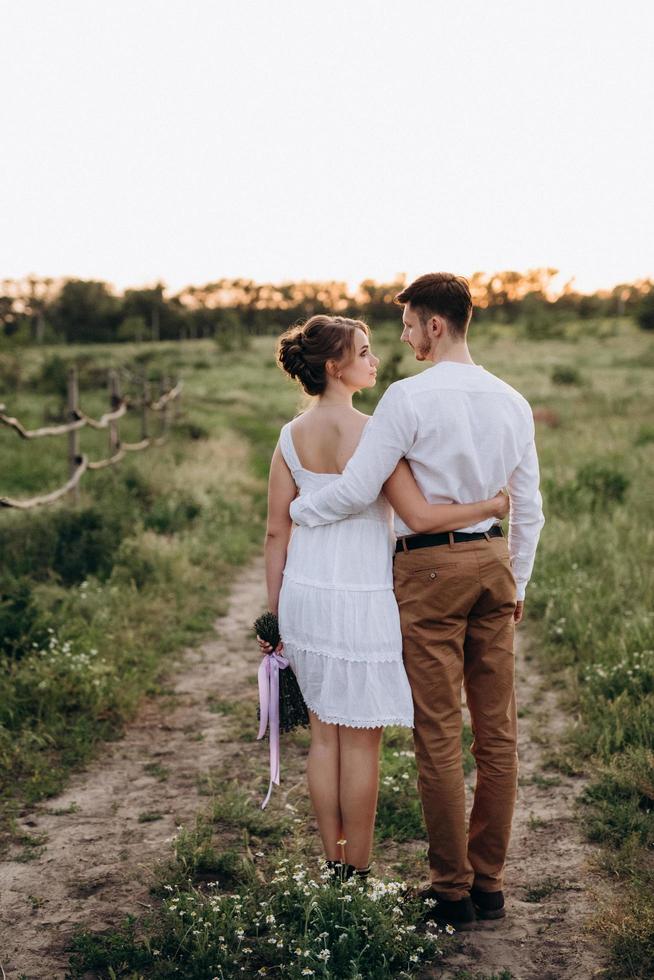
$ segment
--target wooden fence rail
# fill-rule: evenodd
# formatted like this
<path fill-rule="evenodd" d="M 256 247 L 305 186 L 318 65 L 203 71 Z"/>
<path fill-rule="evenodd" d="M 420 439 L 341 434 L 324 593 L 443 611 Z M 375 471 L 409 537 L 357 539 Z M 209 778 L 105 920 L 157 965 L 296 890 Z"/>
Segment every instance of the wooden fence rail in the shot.
<path fill-rule="evenodd" d="M 12 430 L 21 438 L 27 440 L 64 435 L 68 436 L 67 456 L 69 467 L 69 479 L 65 484 L 50 493 L 21 500 L 0 496 L 0 507 L 25 510 L 53 502 L 72 492 L 76 502 L 79 498 L 79 484 L 85 472 L 99 470 L 120 462 L 128 452 L 134 452 L 165 443 L 170 427 L 170 407 L 174 406 L 177 414 L 181 400 L 182 384 L 179 380 L 170 388 L 168 378 L 162 378 L 159 387 L 159 398 L 150 399 L 148 382 L 144 379 L 139 379 L 142 388 L 141 397 L 136 400 L 121 395 L 119 377 L 116 371 L 109 372 L 110 410 L 96 420 L 80 410 L 77 373 L 75 368 L 70 368 L 68 375 L 67 390 L 68 422 L 29 430 L 17 419 L 5 413 L 6 405 L 0 404 L 0 424 Z M 79 431 L 86 426 L 95 430 L 108 430 L 109 454 L 106 458 L 93 461 L 79 451 Z M 120 440 L 119 421 L 132 409 L 139 409 L 141 417 L 141 440 L 135 443 L 127 443 Z M 151 436 L 149 412 L 157 413 L 160 420 L 158 436 Z"/>

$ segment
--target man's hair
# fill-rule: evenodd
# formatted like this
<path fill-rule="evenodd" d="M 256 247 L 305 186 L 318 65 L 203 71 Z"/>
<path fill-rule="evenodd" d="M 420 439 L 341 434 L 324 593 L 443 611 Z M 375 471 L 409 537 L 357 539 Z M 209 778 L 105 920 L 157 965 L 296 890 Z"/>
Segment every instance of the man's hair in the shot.
<path fill-rule="evenodd" d="M 394 297 L 394 302 L 400 305 L 410 304 L 424 324 L 430 316 L 441 316 L 447 320 L 450 334 L 457 339 L 464 339 L 472 313 L 473 306 L 468 282 L 464 277 L 442 272 L 422 275 Z"/>

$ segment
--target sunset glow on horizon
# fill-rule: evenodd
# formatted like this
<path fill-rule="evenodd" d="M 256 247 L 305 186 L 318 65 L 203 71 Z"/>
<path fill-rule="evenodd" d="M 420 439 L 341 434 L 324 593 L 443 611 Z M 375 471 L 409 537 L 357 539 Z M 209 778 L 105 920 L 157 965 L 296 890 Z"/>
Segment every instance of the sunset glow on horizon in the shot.
<path fill-rule="evenodd" d="M 140 4 L 27 1 L 0 9 L 0 27 L 8 40 L 0 69 L 3 93 L 3 144 L 0 156 L 0 280 L 28 275 L 103 279 L 119 289 L 164 281 L 171 292 L 223 278 L 247 278 L 258 282 L 391 280 L 441 268 L 465 274 L 551 267 L 583 293 L 654 276 L 654 140 L 651 130 L 654 71 L 650 48 L 654 8 L 642 0 L 615 7 L 558 0 L 538 10 L 512 0 L 491 8 L 479 0 L 464 4 L 389 3 L 239 2 L 144 0 Z"/>

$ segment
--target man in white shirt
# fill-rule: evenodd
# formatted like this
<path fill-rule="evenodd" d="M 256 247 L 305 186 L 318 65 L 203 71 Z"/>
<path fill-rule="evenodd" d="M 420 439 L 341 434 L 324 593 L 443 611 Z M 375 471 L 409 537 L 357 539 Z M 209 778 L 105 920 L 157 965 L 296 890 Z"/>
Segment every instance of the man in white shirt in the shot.
<path fill-rule="evenodd" d="M 392 384 L 384 394 L 341 478 L 292 502 L 291 513 L 294 522 L 311 526 L 337 521 L 370 505 L 402 456 L 408 460 L 418 484 L 429 503 L 467 503 L 490 497 L 508 485 L 511 501 L 508 544 L 492 519 L 454 533 L 416 534 L 396 517 L 397 544 L 394 566 L 394 585 L 401 616 L 405 665 L 412 687 L 415 711 L 414 738 L 419 777 L 418 783 L 429 837 L 430 885 L 422 895 L 436 900 L 435 917 L 466 929 L 476 918 L 499 918 L 504 915 L 503 876 L 517 786 L 516 719 L 513 646 L 514 624 L 520 621 L 543 518 L 533 420 L 529 405 L 517 391 L 472 361 L 466 339 L 473 305 L 466 279 L 446 273 L 424 274 L 394 298 L 404 307 L 402 340 L 411 346 L 418 361 L 433 361 L 433 368 Z M 474 732 L 473 752 L 477 763 L 477 781 L 468 834 L 465 828 L 465 791 L 461 762 L 461 689 L 464 684 Z"/>

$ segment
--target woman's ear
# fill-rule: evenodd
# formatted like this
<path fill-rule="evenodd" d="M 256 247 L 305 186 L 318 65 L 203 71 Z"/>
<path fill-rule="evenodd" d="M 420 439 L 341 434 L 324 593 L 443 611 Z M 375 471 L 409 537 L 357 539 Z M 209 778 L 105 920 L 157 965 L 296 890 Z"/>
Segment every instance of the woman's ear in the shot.
<path fill-rule="evenodd" d="M 331 377 L 335 379 L 339 376 L 339 368 L 337 362 L 333 359 L 328 359 L 325 363 L 325 370 L 327 374 Z"/>

